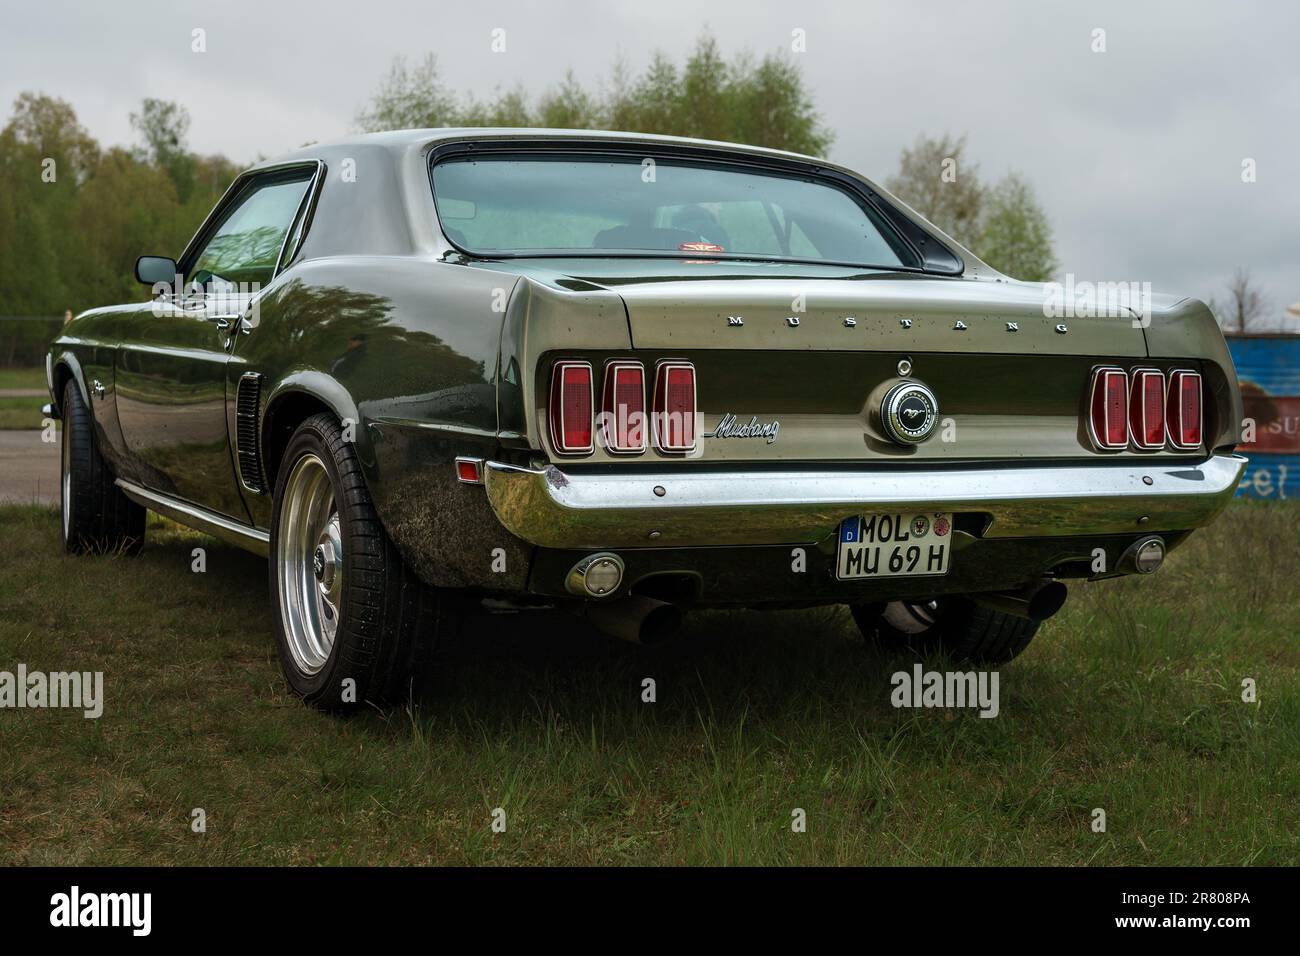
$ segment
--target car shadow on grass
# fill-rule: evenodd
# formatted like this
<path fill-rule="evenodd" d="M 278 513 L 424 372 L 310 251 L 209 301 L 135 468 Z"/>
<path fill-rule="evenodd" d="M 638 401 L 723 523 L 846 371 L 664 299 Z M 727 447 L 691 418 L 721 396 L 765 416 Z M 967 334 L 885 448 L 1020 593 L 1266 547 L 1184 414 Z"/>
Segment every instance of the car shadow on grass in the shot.
<path fill-rule="evenodd" d="M 438 668 L 412 688 L 406 700 L 337 719 L 354 729 L 386 736 L 411 734 L 413 726 L 434 725 L 465 737 L 535 730 L 539 724 L 558 721 L 569 726 L 601 726 L 607 735 L 698 730 L 703 721 L 775 728 L 795 722 L 862 720 L 878 723 L 908 718 L 890 704 L 892 674 L 922 661 L 927 669 L 971 669 L 937 656 L 923 658 L 905 648 L 888 648 L 863 639 L 844 605 L 797 610 L 697 610 L 687 614 L 683 628 L 665 644 L 646 647 L 607 637 L 578 615 L 557 609 L 493 613 L 473 607 L 467 611 L 457 641 L 441 655 Z M 138 589 L 220 608 L 228 641 L 221 655 L 268 669 L 260 685 L 276 696 L 291 696 L 278 668 L 265 560 L 168 522 L 151 519 L 146 548 L 130 584 Z M 1041 669 L 1017 664 L 1021 694 L 1050 693 L 1051 678 Z M 205 549 L 206 573 L 191 573 L 195 547 Z"/>
<path fill-rule="evenodd" d="M 885 718 L 899 714 L 890 704 L 892 674 L 923 660 L 927 668 L 968 670 L 938 656 L 923 658 L 905 648 L 887 648 L 862 637 L 845 606 L 795 610 L 697 610 L 686 615 L 682 631 L 663 644 L 647 647 L 608 637 L 577 616 L 563 611 L 528 611 L 511 614 L 470 614 L 458 645 L 445 655 L 439 671 L 421 685 L 408 704 L 416 719 L 445 724 L 467 722 L 497 733 L 558 714 L 569 725 L 638 728 L 647 720 L 665 729 L 697 729 L 704 718 L 722 725 L 780 723 L 801 719 L 823 723 L 829 717 Z"/>

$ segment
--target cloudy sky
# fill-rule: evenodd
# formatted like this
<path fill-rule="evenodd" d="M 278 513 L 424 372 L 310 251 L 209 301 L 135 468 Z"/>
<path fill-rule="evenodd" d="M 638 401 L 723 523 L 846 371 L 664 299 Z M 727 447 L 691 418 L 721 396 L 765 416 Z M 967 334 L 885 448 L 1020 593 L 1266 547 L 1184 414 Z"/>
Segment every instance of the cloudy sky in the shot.
<path fill-rule="evenodd" d="M 882 180 L 895 168 L 900 148 L 923 133 L 967 133 L 969 154 L 989 179 L 1016 168 L 1032 182 L 1052 223 L 1061 267 L 1081 280 L 1151 281 L 1156 291 L 1218 297 L 1235 266 L 1249 267 L 1278 318 L 1300 296 L 1300 5 L 1292 0 L 1192 0 L 1188 2 L 981 2 L 729 0 L 496 0 L 467 4 L 419 0 L 223 0 L 219 3 L 178 0 L 43 0 L 0 12 L 0 99 L 4 112 L 20 90 L 39 90 L 71 101 L 84 125 L 103 143 L 132 143 L 128 115 L 147 96 L 181 101 L 192 113 L 191 148 L 224 153 L 241 162 L 345 134 L 394 57 L 436 53 L 448 82 L 486 97 L 496 88 L 545 89 L 570 69 L 589 86 L 600 83 L 618 58 L 638 72 L 658 49 L 681 61 L 707 27 L 727 53 L 781 51 L 797 58 L 826 123 L 837 135 L 829 157 Z M 490 51 L 492 29 L 506 29 L 506 53 Z M 193 29 L 206 31 L 207 52 L 191 52 Z M 807 51 L 789 53 L 795 29 L 805 30 Z M 1257 182 L 1242 182 L 1243 160 L 1253 160 Z M 1105 52 L 1092 52 L 1097 29 L 1105 30 Z"/>

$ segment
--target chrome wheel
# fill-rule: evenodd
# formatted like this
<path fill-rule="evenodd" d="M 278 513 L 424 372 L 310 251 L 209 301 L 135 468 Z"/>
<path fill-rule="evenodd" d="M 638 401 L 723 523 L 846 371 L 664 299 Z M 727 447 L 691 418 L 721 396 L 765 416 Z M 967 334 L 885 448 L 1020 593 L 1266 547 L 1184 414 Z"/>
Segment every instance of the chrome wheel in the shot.
<path fill-rule="evenodd" d="M 937 599 L 926 602 L 892 601 L 887 604 L 881 614 L 882 619 L 893 628 L 904 634 L 921 634 L 929 630 L 937 622 L 939 615 L 939 605 Z"/>
<path fill-rule="evenodd" d="M 344 580 L 341 526 L 329 473 L 320 458 L 313 454 L 305 454 L 295 463 L 284 488 L 274 559 L 278 562 L 278 585 L 283 627 L 291 655 L 300 671 L 309 676 L 319 673 L 328 661 L 339 626 Z"/>

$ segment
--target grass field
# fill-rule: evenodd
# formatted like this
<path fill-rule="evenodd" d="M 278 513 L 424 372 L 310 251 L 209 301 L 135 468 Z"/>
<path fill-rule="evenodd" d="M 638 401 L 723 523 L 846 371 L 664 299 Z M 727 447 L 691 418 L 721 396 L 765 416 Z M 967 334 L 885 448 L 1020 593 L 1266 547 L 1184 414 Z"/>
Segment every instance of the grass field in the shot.
<path fill-rule="evenodd" d="M 678 643 L 654 652 L 606 640 L 550 613 L 485 617 L 416 706 L 346 720 L 315 714 L 287 693 L 274 656 L 263 561 L 154 518 L 140 559 L 62 557 L 54 512 L 32 508 L 0 508 L 0 670 L 103 670 L 107 707 L 99 721 L 60 711 L 0 710 L 0 864 L 542 863 L 557 864 L 1294 864 L 1300 861 L 1300 508 L 1236 502 L 1211 530 L 1195 535 L 1153 579 L 1071 585 L 1072 599 L 1019 660 L 1001 669 L 1001 716 L 983 720 L 973 711 L 892 709 L 889 676 L 913 660 L 862 643 L 845 611 L 700 613 Z M 191 548 L 207 548 L 207 572 L 191 573 Z M 1243 677 L 1257 681 L 1258 703 L 1241 701 Z M 208 832 L 191 832 L 191 809 L 204 808 Z M 641 681 L 656 679 L 657 703 L 641 702 Z M 1091 830 L 1093 808 L 1106 810 L 1106 833 Z M 806 811 L 807 832 L 790 831 L 795 808 Z M 492 811 L 505 809 L 506 832 L 492 833 Z"/>
<path fill-rule="evenodd" d="M 42 427 L 41 407 L 50 400 L 46 391 L 45 373 L 43 368 L 0 368 L 0 390 L 13 389 L 40 390 L 41 396 L 22 397 L 0 396 L 0 430 L 25 429 L 38 429 Z"/>
<path fill-rule="evenodd" d="M 0 389 L 46 389 L 45 369 L 41 367 L 0 367 Z"/>
<path fill-rule="evenodd" d="M 0 430 L 22 430 L 39 429 L 43 427 L 42 406 L 50 400 L 46 397 L 35 398 L 25 397 L 0 397 Z"/>

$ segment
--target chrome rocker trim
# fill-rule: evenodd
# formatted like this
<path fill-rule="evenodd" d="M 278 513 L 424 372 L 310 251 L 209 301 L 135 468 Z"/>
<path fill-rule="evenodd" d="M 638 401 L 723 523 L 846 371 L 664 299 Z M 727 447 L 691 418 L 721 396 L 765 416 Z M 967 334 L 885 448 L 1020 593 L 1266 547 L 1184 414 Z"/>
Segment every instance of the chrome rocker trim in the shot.
<path fill-rule="evenodd" d="M 198 506 L 145 488 L 119 477 L 115 482 L 127 497 L 143 507 L 169 518 L 183 525 L 196 529 L 264 557 L 269 556 L 269 533 L 247 526 Z"/>
<path fill-rule="evenodd" d="M 572 473 L 551 465 L 539 470 L 492 462 L 485 464 L 486 494 L 500 522 L 514 535 L 537 546 L 555 548 L 606 548 L 810 544 L 829 538 L 843 518 L 874 510 L 977 512 L 991 517 L 982 535 L 991 538 L 1113 534 L 1187 530 L 1209 523 L 1234 495 L 1247 459 L 1236 455 L 1216 455 L 1199 464 L 1132 461 L 1060 466 L 851 471 L 709 472 L 637 472 Z"/>

